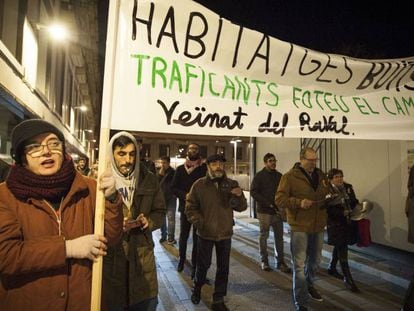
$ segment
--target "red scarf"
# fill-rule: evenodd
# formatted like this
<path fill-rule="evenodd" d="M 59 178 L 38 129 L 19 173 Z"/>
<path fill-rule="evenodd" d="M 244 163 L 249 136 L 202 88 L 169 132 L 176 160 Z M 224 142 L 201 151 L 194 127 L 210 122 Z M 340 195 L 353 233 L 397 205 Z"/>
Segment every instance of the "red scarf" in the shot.
<path fill-rule="evenodd" d="M 190 173 L 195 170 L 197 167 L 201 165 L 201 158 L 194 160 L 190 160 L 187 156 L 184 166 L 188 174 L 192 174 Z"/>
<path fill-rule="evenodd" d="M 35 174 L 24 167 L 16 164 L 12 166 L 8 177 L 6 181 L 7 186 L 17 199 L 24 202 L 29 198 L 40 199 L 38 200 L 44 199 L 53 203 L 60 202 L 63 197 L 68 193 L 75 177 L 76 171 L 72 160 L 70 156 L 66 156 L 59 171 L 55 175 L 44 176 Z"/>

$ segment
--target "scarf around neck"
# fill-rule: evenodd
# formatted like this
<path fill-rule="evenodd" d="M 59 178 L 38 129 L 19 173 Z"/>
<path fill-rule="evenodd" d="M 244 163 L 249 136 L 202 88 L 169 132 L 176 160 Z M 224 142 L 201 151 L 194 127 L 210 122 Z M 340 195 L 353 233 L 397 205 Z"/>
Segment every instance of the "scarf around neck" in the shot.
<path fill-rule="evenodd" d="M 35 174 L 24 167 L 16 164 L 12 166 L 8 177 L 6 181 L 7 186 L 17 199 L 24 202 L 31 198 L 40 200 L 44 199 L 50 202 L 55 203 L 59 202 L 66 196 L 69 191 L 75 177 L 76 173 L 74 165 L 70 156 L 66 156 L 59 171 L 55 175 L 44 176 Z"/>
<path fill-rule="evenodd" d="M 201 158 L 200 158 L 196 160 L 190 160 L 187 156 L 184 167 L 186 170 L 188 174 L 192 174 L 190 173 L 195 170 L 197 167 L 201 165 Z"/>

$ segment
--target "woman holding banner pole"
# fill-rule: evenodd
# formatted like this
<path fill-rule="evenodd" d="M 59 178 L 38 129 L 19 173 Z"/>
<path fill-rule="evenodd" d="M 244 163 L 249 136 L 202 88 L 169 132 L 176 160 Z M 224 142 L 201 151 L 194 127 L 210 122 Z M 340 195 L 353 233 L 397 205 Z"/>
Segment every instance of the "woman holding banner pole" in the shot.
<path fill-rule="evenodd" d="M 93 234 L 96 190 L 96 181 L 82 175 L 76 171 L 72 159 L 65 151 L 65 139 L 63 133 L 51 123 L 38 119 L 24 121 L 16 126 L 11 134 L 12 156 L 15 162 L 5 183 L 0 183 L 0 310 L 90 310 L 92 265 L 100 256 L 106 255 L 107 245 L 117 242 L 121 236 L 123 223 L 122 200 L 115 188 L 115 180 L 109 172 L 101 177 L 101 188 L 105 197 L 105 236 Z"/>

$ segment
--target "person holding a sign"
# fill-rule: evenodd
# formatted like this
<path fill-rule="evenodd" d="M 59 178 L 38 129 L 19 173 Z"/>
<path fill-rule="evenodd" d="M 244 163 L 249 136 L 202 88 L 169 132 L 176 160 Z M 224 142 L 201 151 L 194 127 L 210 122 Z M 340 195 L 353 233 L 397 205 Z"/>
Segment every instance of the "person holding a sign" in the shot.
<path fill-rule="evenodd" d="M 194 182 L 200 178 L 205 177 L 207 170 L 206 164 L 202 163 L 199 151 L 199 145 L 195 143 L 190 143 L 187 147 L 187 154 L 185 163 L 177 167 L 172 183 L 172 188 L 179 200 L 179 210 L 181 214 L 180 221 L 179 250 L 179 260 L 177 270 L 179 272 L 183 271 L 186 258 L 187 243 L 191 229 L 191 224 L 188 220 L 184 212 L 185 208 L 185 202 L 186 196 Z M 191 277 L 194 278 L 197 255 L 197 236 L 195 230 L 193 230 L 193 241 L 191 262 L 192 266 L 192 270 Z"/>
<path fill-rule="evenodd" d="M 65 138 L 62 132 L 52 124 L 40 119 L 22 121 L 13 130 L 11 137 L 11 153 L 15 163 L 11 168 L 7 181 L 0 186 L 0 310 L 90 310 L 92 264 L 98 257 L 106 254 L 107 247 L 117 242 L 122 234 L 122 201 L 115 188 L 115 181 L 110 171 L 102 175 L 100 184 L 105 196 L 105 236 L 93 234 L 97 182 L 78 173 L 70 156 L 66 153 Z"/>
<path fill-rule="evenodd" d="M 293 297 L 295 310 L 306 311 L 309 297 L 320 302 L 324 300 L 314 286 L 314 278 L 320 262 L 323 242 L 324 227 L 326 226 L 327 216 L 325 205 L 325 197 L 329 193 L 328 186 L 328 182 L 324 173 L 315 166 L 318 160 L 316 151 L 310 147 L 306 147 L 300 151 L 300 165 L 296 165 L 288 172 L 282 176 L 276 195 L 276 206 L 286 209 L 287 219 L 291 229 L 291 249 L 292 261 L 294 270 L 293 275 Z"/>
<path fill-rule="evenodd" d="M 242 190 L 236 181 L 227 178 L 224 169 L 225 158 L 220 154 L 214 154 L 207 158 L 208 171 L 207 176 L 197 180 L 193 185 L 187 197 L 185 211 L 186 216 L 196 229 L 198 237 L 197 250 L 197 262 L 193 293 L 190 300 L 195 304 L 200 303 L 201 291 L 201 287 L 205 284 L 207 272 L 211 264 L 212 253 L 214 246 L 216 253 L 216 263 L 217 265 L 213 298 L 212 311 L 225 311 L 229 310 L 223 301 L 227 291 L 231 245 L 231 239 L 233 232 L 233 211 L 241 212 L 247 209 L 247 202 Z"/>
<path fill-rule="evenodd" d="M 266 153 L 263 159 L 264 163 L 264 168 L 255 175 L 250 188 L 250 192 L 257 204 L 257 212 L 260 228 L 259 247 L 261 259 L 261 268 L 265 271 L 271 271 L 268 260 L 267 241 L 269 235 L 270 227 L 273 227 L 274 241 L 274 250 L 277 263 L 277 269 L 285 273 L 290 273 L 291 269 L 286 264 L 284 260 L 283 229 L 283 221 L 281 212 L 276 206 L 274 201 L 277 188 L 281 179 L 282 175 L 276 168 L 276 163 L 277 161 L 274 155 L 270 153 Z"/>
<path fill-rule="evenodd" d="M 354 292 L 360 291 L 353 280 L 348 263 L 348 245 L 352 245 L 356 243 L 358 238 L 358 226 L 356 222 L 351 219 L 351 213 L 358 203 L 355 193 L 351 184 L 345 183 L 343 179 L 343 171 L 333 167 L 327 174 L 330 184 L 331 193 L 327 203 L 327 208 L 328 218 L 327 222 L 328 244 L 333 245 L 334 247 L 328 270 L 328 274 L 344 280 L 345 287 Z M 339 274 L 336 267 L 339 258 L 340 265 L 343 275 Z"/>
<path fill-rule="evenodd" d="M 112 137 L 109 143 L 109 156 L 111 160 L 111 167 L 115 180 L 116 188 L 123 198 L 124 234 L 121 242 L 109 248 L 103 262 L 103 296 L 110 311 L 121 310 L 136 310 L 155 311 L 158 303 L 158 285 L 154 251 L 154 243 L 152 235 L 152 231 L 159 229 L 165 217 L 166 209 L 163 195 L 157 177 L 140 164 L 139 155 L 139 146 L 134 136 L 127 132 L 119 132 Z"/>

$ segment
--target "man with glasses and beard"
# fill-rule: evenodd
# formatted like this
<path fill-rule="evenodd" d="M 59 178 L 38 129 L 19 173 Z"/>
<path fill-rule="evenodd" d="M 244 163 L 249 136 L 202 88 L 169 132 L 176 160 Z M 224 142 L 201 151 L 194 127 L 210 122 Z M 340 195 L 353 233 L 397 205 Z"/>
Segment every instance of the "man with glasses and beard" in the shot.
<path fill-rule="evenodd" d="M 319 301 L 323 301 L 322 297 L 313 285 L 316 272 L 320 262 L 322 249 L 324 228 L 327 222 L 327 214 L 325 206 L 325 198 L 329 192 L 328 183 L 326 176 L 320 169 L 316 168 L 317 158 L 316 151 L 310 147 L 306 147 L 300 151 L 300 164 L 295 166 L 288 172 L 282 176 L 276 195 L 275 201 L 277 206 L 286 210 L 288 224 L 290 225 L 291 231 L 291 243 L 290 241 L 293 269 L 293 300 L 297 311 L 306 311 L 309 298 Z"/>
<path fill-rule="evenodd" d="M 229 310 L 223 301 L 227 291 L 231 245 L 231 238 L 233 234 L 233 210 L 240 212 L 247 209 L 247 202 L 242 190 L 236 181 L 227 178 L 224 169 L 225 158 L 219 154 L 215 154 L 207 158 L 207 162 L 208 172 L 206 176 L 196 181 L 193 185 L 187 197 L 185 211 L 187 217 L 197 230 L 198 239 L 197 246 L 197 261 L 193 292 L 190 300 L 195 304 L 199 304 L 201 296 L 201 289 L 205 281 L 208 270 L 211 264 L 212 252 L 214 246 L 216 253 L 216 263 L 217 265 L 213 298 L 212 310 L 219 311 L 224 311 Z"/>
<path fill-rule="evenodd" d="M 272 227 L 274 236 L 274 248 L 275 258 L 277 262 L 276 268 L 285 273 L 290 273 L 291 269 L 286 264 L 284 260 L 283 226 L 283 217 L 280 210 L 275 204 L 275 196 L 282 174 L 276 169 L 277 161 L 273 153 L 266 153 L 263 159 L 265 167 L 254 176 L 250 189 L 251 196 L 254 198 L 257 203 L 257 212 L 260 230 L 259 243 L 259 247 L 261 259 L 261 268 L 265 271 L 271 271 L 268 260 L 267 241 L 269 235 L 270 227 Z"/>
<path fill-rule="evenodd" d="M 173 191 L 179 200 L 179 210 L 181 214 L 180 221 L 179 248 L 179 260 L 177 270 L 179 272 L 183 271 L 186 258 L 187 244 L 191 228 L 191 224 L 184 213 L 186 196 L 194 182 L 200 178 L 205 177 L 207 170 L 206 164 L 202 163 L 199 151 L 199 145 L 195 143 L 190 143 L 187 147 L 187 156 L 184 164 L 177 167 L 171 185 Z M 197 236 L 194 229 L 193 232 L 193 244 L 191 260 L 192 268 L 191 277 L 194 278 L 197 254 Z"/>

